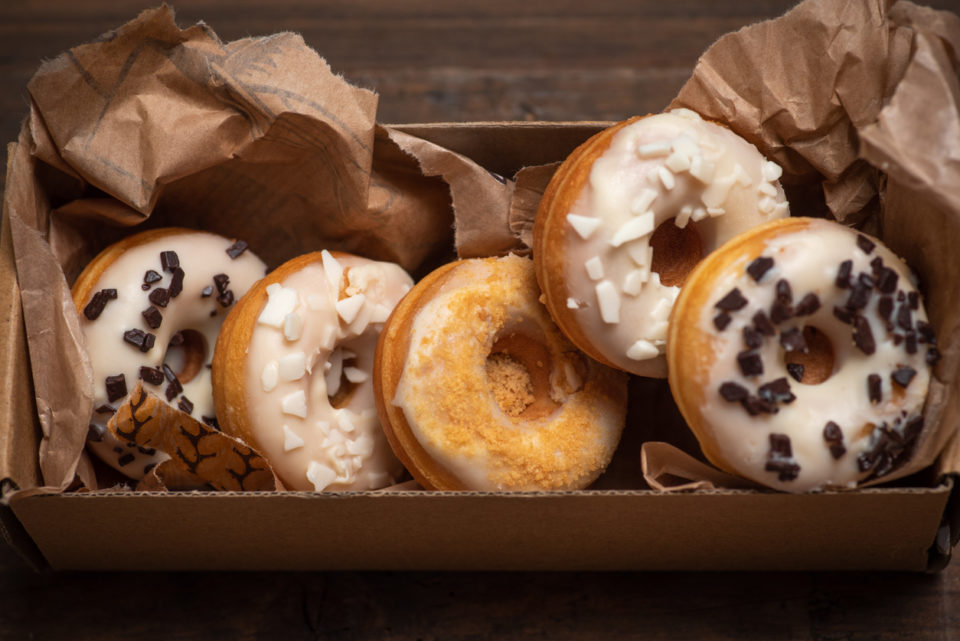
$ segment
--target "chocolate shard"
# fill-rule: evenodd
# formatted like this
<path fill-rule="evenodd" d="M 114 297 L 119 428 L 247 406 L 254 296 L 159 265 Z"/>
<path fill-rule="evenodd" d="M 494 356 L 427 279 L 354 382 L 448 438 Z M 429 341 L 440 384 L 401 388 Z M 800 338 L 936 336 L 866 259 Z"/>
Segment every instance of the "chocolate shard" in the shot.
<path fill-rule="evenodd" d="M 164 271 L 171 271 L 180 266 L 178 255 L 175 251 L 163 251 L 160 255 L 161 266 Z"/>
<path fill-rule="evenodd" d="M 776 333 L 776 328 L 764 311 L 761 310 L 756 313 L 752 319 L 754 326 L 757 330 L 757 331 L 766 336 L 774 336 Z"/>
<path fill-rule="evenodd" d="M 777 298 L 771 306 L 770 319 L 774 324 L 779 324 L 794 317 L 794 311 L 792 305 Z"/>
<path fill-rule="evenodd" d="M 892 372 L 891 377 L 892 381 L 902 388 L 907 388 L 910 383 L 917 373 L 914 368 L 907 366 L 898 366 L 898 368 Z"/>
<path fill-rule="evenodd" d="M 833 310 L 834 316 L 843 323 L 852 325 L 856 317 L 855 313 L 843 307 L 835 306 Z"/>
<path fill-rule="evenodd" d="M 174 267 L 169 287 L 169 294 L 171 298 L 177 297 L 182 292 L 183 286 L 183 281 L 185 274 L 182 268 L 178 267 Z"/>
<path fill-rule="evenodd" d="M 859 310 L 864 309 L 867 305 L 873 292 L 874 280 L 868 275 L 862 272 L 859 276 L 852 289 L 849 297 L 845 305 L 846 308 L 852 310 Z"/>
<path fill-rule="evenodd" d="M 103 404 L 95 408 L 94 412 L 98 414 L 112 414 L 117 410 L 112 406 L 107 404 Z"/>
<path fill-rule="evenodd" d="M 799 474 L 800 468 L 799 464 L 793 459 L 792 452 L 792 448 L 789 436 L 782 434 L 771 433 L 769 436 L 770 444 L 770 448 L 767 461 L 765 465 L 765 470 L 778 473 L 779 480 L 784 481 L 795 480 Z"/>
<path fill-rule="evenodd" d="M 122 456 L 118 458 L 118 465 L 122 467 L 131 463 L 135 460 L 135 455 L 131 453 L 127 453 Z"/>
<path fill-rule="evenodd" d="M 794 312 L 796 316 L 807 316 L 812 314 L 819 310 L 821 306 L 819 297 L 813 292 L 806 294 L 794 308 Z"/>
<path fill-rule="evenodd" d="M 154 385 L 161 385 L 164 380 L 163 372 L 158 368 L 145 366 L 141 366 L 139 370 L 139 377 L 147 383 Z"/>
<path fill-rule="evenodd" d="M 740 369 L 743 375 L 749 377 L 760 376 L 763 372 L 763 364 L 760 355 L 756 352 L 752 350 L 747 350 L 739 353 L 737 358 Z"/>
<path fill-rule="evenodd" d="M 867 378 L 867 385 L 868 397 L 871 403 L 875 405 L 881 402 L 882 398 L 882 378 L 876 374 L 870 374 Z"/>
<path fill-rule="evenodd" d="M 226 253 L 230 256 L 231 259 L 235 259 L 241 255 L 248 247 L 248 245 L 245 241 L 241 240 L 236 240 L 231 246 L 226 249 Z"/>
<path fill-rule="evenodd" d="M 128 343 L 138 348 L 140 351 L 145 353 L 152 349 L 155 343 L 156 337 L 155 335 L 139 329 L 132 329 L 123 332 L 123 340 Z"/>
<path fill-rule="evenodd" d="M 233 304 L 234 300 L 234 296 L 232 290 L 228 290 L 217 297 L 217 301 L 222 307 L 226 308 Z"/>
<path fill-rule="evenodd" d="M 789 375 L 797 381 L 801 383 L 803 376 L 805 369 L 803 365 L 798 363 L 787 363 L 786 368 Z"/>
<path fill-rule="evenodd" d="M 740 401 L 744 409 L 752 416 L 756 416 L 762 413 L 775 414 L 779 411 L 775 404 L 750 394 L 748 397 Z"/>
<path fill-rule="evenodd" d="M 101 314 L 109 301 L 117 298 L 118 294 L 115 288 L 102 289 L 95 293 L 84 308 L 83 312 L 85 317 L 90 320 L 96 320 Z"/>
<path fill-rule="evenodd" d="M 159 307 L 166 307 L 170 299 L 170 294 L 168 289 L 159 287 L 150 292 L 148 297 L 151 303 Z"/>
<path fill-rule="evenodd" d="M 181 396 L 178 402 L 178 408 L 182 411 L 188 414 L 192 414 L 194 408 L 194 404 L 185 396 Z"/>
<path fill-rule="evenodd" d="M 150 269 L 145 272 L 143 280 L 143 284 L 149 286 L 161 280 L 162 280 L 162 275 L 154 270 Z"/>
<path fill-rule="evenodd" d="M 866 254 L 870 254 L 876 246 L 875 242 L 874 242 L 862 234 L 858 234 L 856 241 L 858 247 Z"/>
<path fill-rule="evenodd" d="M 743 296 L 738 288 L 734 288 L 719 301 L 716 303 L 715 307 L 725 311 L 736 311 L 743 308 L 748 303 L 747 299 Z"/>
<path fill-rule="evenodd" d="M 713 320 L 714 325 L 718 331 L 722 331 L 728 326 L 732 319 L 732 318 L 726 311 L 722 311 L 714 317 Z"/>
<path fill-rule="evenodd" d="M 152 305 L 147 308 L 148 309 L 143 310 L 142 315 L 150 329 L 155 329 L 159 328 L 162 322 L 162 315 L 158 308 Z"/>
<path fill-rule="evenodd" d="M 785 352 L 795 352 L 808 353 L 808 347 L 806 343 L 801 330 L 796 326 L 782 332 L 780 336 L 780 343 Z"/>
<path fill-rule="evenodd" d="M 875 256 L 870 262 L 871 270 L 874 275 L 877 276 L 882 272 L 884 268 L 884 264 L 882 258 L 879 256 Z"/>
<path fill-rule="evenodd" d="M 788 281 L 784 279 L 781 279 L 777 281 L 775 288 L 776 296 L 776 300 L 788 304 L 792 303 L 793 300 L 791 287 Z"/>
<path fill-rule="evenodd" d="M 937 343 L 934 331 L 931 325 L 925 321 L 918 319 L 916 322 L 916 329 L 918 333 L 920 343 L 927 343 L 931 345 L 936 345 Z"/>
<path fill-rule="evenodd" d="M 168 401 L 172 401 L 172 399 L 182 392 L 183 388 L 175 373 L 164 363 L 162 366 L 162 370 L 166 379 L 169 381 L 168 385 L 165 390 L 165 395 Z"/>
<path fill-rule="evenodd" d="M 861 316 L 857 316 L 854 321 L 853 342 L 865 355 L 872 355 L 876 349 L 876 345 L 869 322 L 866 317 Z"/>
<path fill-rule="evenodd" d="M 723 382 L 719 388 L 720 395 L 726 400 L 732 402 L 736 402 L 744 400 L 749 396 L 749 392 L 746 388 L 739 384 L 734 382 Z"/>
<path fill-rule="evenodd" d="M 905 336 L 905 351 L 909 354 L 916 354 L 918 350 L 918 345 L 917 334 L 913 331 L 908 331 Z"/>
<path fill-rule="evenodd" d="M 850 287 L 850 279 L 852 271 L 852 260 L 844 260 L 839 266 L 837 275 L 835 281 L 835 285 L 840 288 L 845 289 Z"/>
<path fill-rule="evenodd" d="M 752 277 L 754 281 L 759 282 L 767 272 L 774 265 L 774 261 L 772 257 L 761 256 L 751 262 L 746 269 L 747 273 Z"/>
<path fill-rule="evenodd" d="M 908 302 L 910 309 L 915 311 L 919 309 L 920 295 L 916 290 L 908 292 Z"/>
<path fill-rule="evenodd" d="M 759 348 L 763 343 L 763 335 L 751 326 L 743 326 L 743 338 L 744 342 L 748 348 Z"/>
<path fill-rule="evenodd" d="M 219 431 L 220 431 L 220 427 L 216 417 L 201 416 L 201 420 L 207 425 Z"/>
<path fill-rule="evenodd" d="M 763 385 L 758 388 L 758 395 L 763 400 L 772 403 L 791 403 L 796 397 L 791 391 L 788 381 L 785 377 L 781 377 Z"/>
<path fill-rule="evenodd" d="M 898 326 L 905 330 L 910 330 L 913 328 L 912 315 L 912 311 L 908 305 L 901 305 L 898 309 L 896 315 L 896 322 Z"/>
<path fill-rule="evenodd" d="M 178 331 L 173 334 L 170 339 L 169 344 L 171 346 L 178 346 L 184 344 L 184 338 L 183 333 Z"/>
<path fill-rule="evenodd" d="M 229 283 L 229 278 L 227 274 L 220 273 L 213 276 L 213 280 L 216 286 L 217 291 L 221 294 L 225 292 Z"/>
<path fill-rule="evenodd" d="M 898 279 L 898 275 L 896 271 L 890 268 L 883 267 L 877 276 L 876 281 L 876 287 L 882 294 L 891 294 L 896 291 Z"/>
<path fill-rule="evenodd" d="M 936 347 L 930 347 L 926 353 L 925 362 L 931 366 L 935 366 L 939 362 L 941 358 L 941 354 Z"/>
<path fill-rule="evenodd" d="M 86 440 L 96 442 L 101 442 L 104 438 L 106 434 L 106 427 L 90 423 L 88 426 L 88 431 Z"/>
<path fill-rule="evenodd" d="M 877 306 L 878 314 L 882 319 L 886 321 L 890 319 L 894 308 L 894 302 L 892 296 L 886 295 L 880 298 Z"/>
<path fill-rule="evenodd" d="M 127 388 L 125 380 L 125 375 L 121 373 L 113 376 L 107 376 L 105 379 L 105 384 L 108 401 L 112 402 L 120 399 L 127 395 Z"/>

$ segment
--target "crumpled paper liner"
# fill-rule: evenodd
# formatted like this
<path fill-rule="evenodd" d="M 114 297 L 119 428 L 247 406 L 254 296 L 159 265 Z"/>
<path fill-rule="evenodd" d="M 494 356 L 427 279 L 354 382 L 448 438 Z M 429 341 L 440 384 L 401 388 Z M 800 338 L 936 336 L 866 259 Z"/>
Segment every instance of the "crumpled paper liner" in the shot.
<path fill-rule="evenodd" d="M 139 381 L 108 422 L 107 428 L 122 443 L 146 449 L 151 448 L 167 453 L 171 458 L 157 465 L 142 483 L 140 489 L 161 490 L 167 487 L 206 487 L 213 490 L 236 491 L 273 491 L 282 487 L 268 462 L 257 452 L 242 442 L 196 420 L 166 403 L 159 397 L 144 390 Z"/>

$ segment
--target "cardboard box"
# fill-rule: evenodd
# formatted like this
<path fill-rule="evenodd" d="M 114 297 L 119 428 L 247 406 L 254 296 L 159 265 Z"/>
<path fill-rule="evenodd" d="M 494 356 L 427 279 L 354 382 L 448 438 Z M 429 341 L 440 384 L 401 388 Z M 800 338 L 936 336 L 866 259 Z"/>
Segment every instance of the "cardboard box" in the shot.
<path fill-rule="evenodd" d="M 644 490 L 592 490 L 576 492 L 503 494 L 467 492 L 257 493 L 248 494 L 181 492 L 150 494 L 98 492 L 13 497 L 0 511 L 3 537 L 37 566 L 62 570 L 334 570 L 357 569 L 426 570 L 934 570 L 944 567 L 960 533 L 960 494 L 955 489 L 960 471 L 960 450 L 954 441 L 933 469 L 892 487 L 800 495 L 734 490 L 666 493 Z M 8 224 L 0 228 L 0 474 L 4 490 L 39 486 L 37 450 L 40 441 Z M 493 171 L 509 176 L 522 166 L 560 160 L 603 123 L 470 123 L 396 126 L 403 131 L 467 155 Z"/>

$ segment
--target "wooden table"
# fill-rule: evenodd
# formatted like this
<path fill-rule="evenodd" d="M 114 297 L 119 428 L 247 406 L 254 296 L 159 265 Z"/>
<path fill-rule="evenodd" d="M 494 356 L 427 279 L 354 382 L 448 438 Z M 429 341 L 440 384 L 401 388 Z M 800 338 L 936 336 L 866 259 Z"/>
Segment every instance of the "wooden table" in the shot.
<path fill-rule="evenodd" d="M 0 544 L 0 638 L 327 638 L 444 639 L 448 638 L 849 639 L 952 639 L 960 634 L 960 564 L 935 575 L 836 573 L 758 574 L 423 573 L 83 574 L 37 575 L 10 549 Z M 662 109 L 688 76 L 699 54 L 720 34 L 781 13 L 794 4 L 789 0 L 746 0 L 655 2 L 567 1 L 443 3 L 438 0 L 348 2 L 289 0 L 267 3 L 204 0 L 177 4 L 181 27 L 203 19 L 226 40 L 284 30 L 298 31 L 348 80 L 379 91 L 381 122 L 497 120 L 611 120 Z M 13 141 L 28 104 L 25 86 L 39 62 L 122 23 L 152 4 L 141 0 L 121 2 L 48 0 L 28 3 L 6 2 L 0 10 L 0 139 Z M 934 6 L 959 10 L 957 1 L 938 0 Z"/>

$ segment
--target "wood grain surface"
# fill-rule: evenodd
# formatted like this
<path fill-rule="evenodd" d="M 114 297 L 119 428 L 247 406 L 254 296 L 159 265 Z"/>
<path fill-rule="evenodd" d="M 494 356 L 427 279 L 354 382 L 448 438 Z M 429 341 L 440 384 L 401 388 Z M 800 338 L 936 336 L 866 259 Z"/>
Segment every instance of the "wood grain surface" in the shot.
<path fill-rule="evenodd" d="M 429 573 L 127 573 L 36 574 L 9 548 L 0 543 L 0 639 L 50 639 L 311 639 L 491 639 L 514 638 L 587 639 L 892 639 L 947 640 L 960 638 L 960 563 L 934 575 L 838 573 L 755 574 Z M 661 109 L 687 78 L 699 54 L 721 34 L 786 11 L 791 0 L 640 0 L 443 2 L 439 0 L 350 2 L 283 0 L 269 2 L 203 0 L 174 3 L 181 27 L 204 19 L 225 40 L 283 30 L 297 31 L 346 78 L 380 93 L 380 120 L 387 123 L 488 120 L 614 120 Z M 155 2 L 122 0 L 0 2 L 0 138 L 14 140 L 29 102 L 25 86 L 40 62 L 125 22 Z M 936 0 L 931 6 L 959 11 L 958 1 Z"/>

